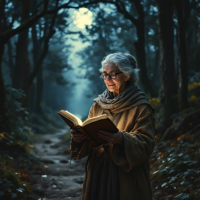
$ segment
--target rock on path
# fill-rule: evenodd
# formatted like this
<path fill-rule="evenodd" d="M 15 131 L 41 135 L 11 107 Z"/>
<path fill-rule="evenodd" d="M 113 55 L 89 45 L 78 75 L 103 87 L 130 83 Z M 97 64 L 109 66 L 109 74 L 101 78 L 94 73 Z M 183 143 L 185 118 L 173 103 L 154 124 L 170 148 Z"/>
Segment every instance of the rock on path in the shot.
<path fill-rule="evenodd" d="M 37 194 L 39 200 L 62 200 L 66 199 L 75 200 L 81 200 L 82 187 L 84 178 L 85 166 L 86 159 L 84 160 L 76 160 L 78 161 L 71 160 L 70 153 L 62 153 L 64 149 L 69 148 L 69 142 L 63 143 L 62 140 L 63 136 L 66 132 L 66 129 L 61 131 L 53 134 L 44 135 L 42 139 L 33 144 L 35 148 L 35 152 L 41 159 L 43 167 L 43 170 L 36 175 L 35 175 L 38 181 L 38 184 L 34 185 L 33 189 L 33 193 Z"/>

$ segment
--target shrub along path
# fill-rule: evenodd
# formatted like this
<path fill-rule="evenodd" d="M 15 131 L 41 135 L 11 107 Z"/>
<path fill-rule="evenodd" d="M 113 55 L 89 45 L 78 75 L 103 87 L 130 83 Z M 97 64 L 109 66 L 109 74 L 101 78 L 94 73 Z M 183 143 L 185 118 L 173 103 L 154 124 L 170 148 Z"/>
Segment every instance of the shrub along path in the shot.
<path fill-rule="evenodd" d="M 69 148 L 70 142 L 65 140 L 66 134 L 66 129 L 61 131 L 54 134 L 44 135 L 41 139 L 33 144 L 35 153 L 40 157 L 41 161 L 41 168 L 39 167 L 36 175 L 35 175 L 38 181 L 37 184 L 33 185 L 32 190 L 35 197 L 36 194 L 37 199 L 44 200 L 57 200 L 64 199 L 77 200 L 81 200 L 82 185 L 83 185 L 85 166 L 85 160 L 78 161 L 71 160 L 69 152 Z"/>
<path fill-rule="evenodd" d="M 155 137 L 158 142 L 155 147 L 150 159 L 151 167 L 151 177 L 153 192 L 154 200 L 200 200 L 200 110 L 195 111 L 175 118 L 173 124 L 169 127 L 161 140 L 159 142 L 159 134 Z"/>

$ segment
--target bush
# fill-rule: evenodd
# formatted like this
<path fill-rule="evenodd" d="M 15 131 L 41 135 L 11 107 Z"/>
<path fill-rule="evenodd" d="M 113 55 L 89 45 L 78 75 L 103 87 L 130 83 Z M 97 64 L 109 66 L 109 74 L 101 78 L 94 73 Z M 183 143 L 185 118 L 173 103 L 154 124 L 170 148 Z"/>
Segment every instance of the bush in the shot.
<path fill-rule="evenodd" d="M 6 87 L 7 97 L 7 102 L 8 114 L 10 121 L 11 129 L 11 133 L 9 133 L 10 139 L 12 138 L 13 139 L 17 141 L 19 140 L 23 143 L 27 143 L 26 144 L 30 142 L 29 139 L 31 134 L 32 134 L 30 126 L 28 126 L 28 115 L 29 115 L 28 111 L 24 108 L 22 106 L 20 102 L 20 101 L 25 95 L 23 91 L 19 89 L 19 90 L 12 88 L 9 86 Z"/>

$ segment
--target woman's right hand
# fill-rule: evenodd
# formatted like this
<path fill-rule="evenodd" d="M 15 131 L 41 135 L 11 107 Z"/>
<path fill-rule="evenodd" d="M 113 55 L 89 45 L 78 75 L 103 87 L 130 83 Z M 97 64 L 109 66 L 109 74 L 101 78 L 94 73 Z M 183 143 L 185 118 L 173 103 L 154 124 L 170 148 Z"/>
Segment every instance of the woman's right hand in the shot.
<path fill-rule="evenodd" d="M 77 131 L 78 130 L 71 129 L 71 135 L 74 141 L 78 143 L 81 143 L 85 138 L 86 140 L 86 135 Z"/>

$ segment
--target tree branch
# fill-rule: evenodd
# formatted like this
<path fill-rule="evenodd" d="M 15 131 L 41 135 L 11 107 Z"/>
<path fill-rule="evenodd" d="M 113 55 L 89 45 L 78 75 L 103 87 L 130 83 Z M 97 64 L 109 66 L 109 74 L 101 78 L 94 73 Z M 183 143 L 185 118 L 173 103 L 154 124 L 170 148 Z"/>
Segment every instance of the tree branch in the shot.
<path fill-rule="evenodd" d="M 116 0 L 115 4 L 117 8 L 117 10 L 123 14 L 125 15 L 123 16 L 127 19 L 129 19 L 136 27 L 138 25 L 137 21 L 139 21 L 133 17 L 126 9 L 124 4 L 120 0 Z"/>
<path fill-rule="evenodd" d="M 30 27 L 40 18 L 46 14 L 47 9 L 49 0 L 45 0 L 44 4 L 44 8 L 40 11 L 40 13 L 35 15 L 32 19 L 28 20 L 26 20 L 23 22 L 22 23 L 18 28 L 14 29 L 10 29 L 4 32 L 0 35 L 0 45 L 3 45 L 7 43 L 10 38 L 19 33 Z"/>
<path fill-rule="evenodd" d="M 33 71 L 30 75 L 28 79 L 29 83 L 29 85 L 31 85 L 34 79 L 37 75 L 38 74 L 40 69 L 41 69 L 42 63 L 48 51 L 49 46 L 49 42 L 50 38 L 54 35 L 55 31 L 53 28 L 54 26 L 57 14 L 57 12 L 53 15 L 51 23 L 49 30 L 49 32 L 44 41 L 44 45 L 43 50 L 34 69 Z M 57 0 L 56 3 L 56 8 L 58 5 L 59 0 Z"/>
<path fill-rule="evenodd" d="M 49 10 L 47 9 L 48 7 L 49 0 L 45 0 L 43 9 L 29 20 L 24 21 L 18 28 L 14 29 L 10 29 L 4 32 L 0 35 L 0 45 L 3 45 L 7 43 L 10 38 L 19 33 L 32 26 L 36 21 L 42 17 L 47 14 L 52 14 L 56 12 L 61 9 L 66 8 L 72 8 L 77 9 L 82 7 L 86 7 L 93 4 L 100 3 L 108 3 L 116 5 L 118 11 L 124 14 L 125 18 L 126 18 L 133 22 L 132 23 L 136 25 L 137 24 L 137 20 L 127 11 L 124 5 L 121 1 L 116 1 L 98 0 L 94 1 L 82 4 L 83 5 L 75 6 L 70 6 L 71 0 L 67 3 L 60 6 L 53 10 Z M 120 6 L 119 4 L 120 2 Z"/>
<path fill-rule="evenodd" d="M 135 6 L 138 13 L 139 17 L 144 18 L 144 10 L 142 4 L 141 5 L 140 1 L 136 0 L 130 0 L 130 2 L 133 2 Z"/>

